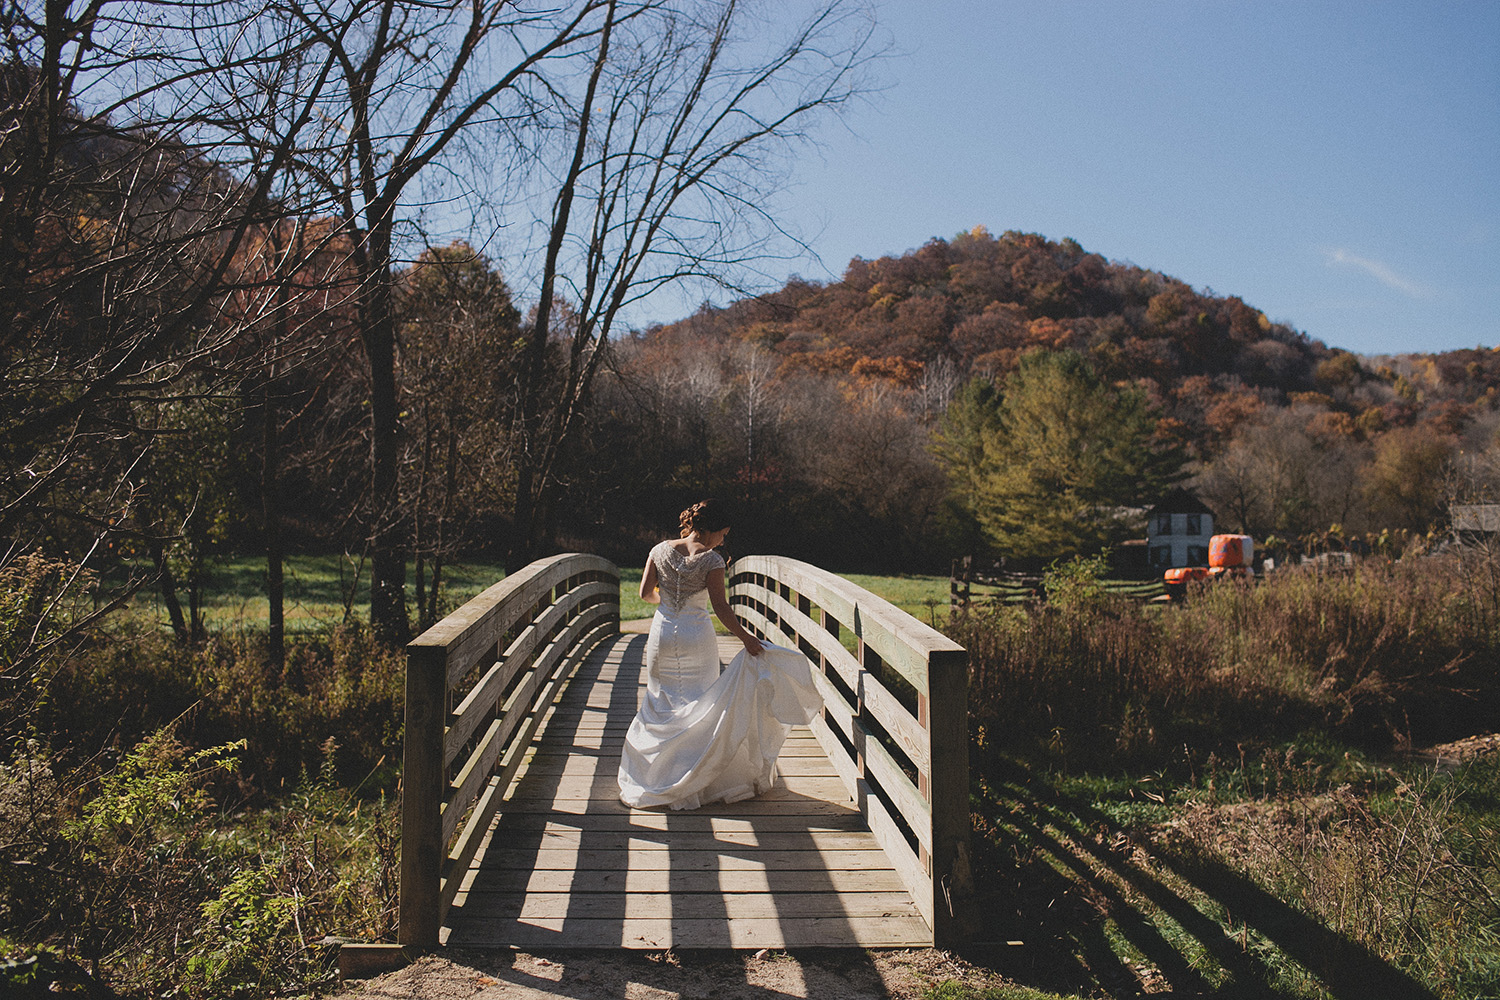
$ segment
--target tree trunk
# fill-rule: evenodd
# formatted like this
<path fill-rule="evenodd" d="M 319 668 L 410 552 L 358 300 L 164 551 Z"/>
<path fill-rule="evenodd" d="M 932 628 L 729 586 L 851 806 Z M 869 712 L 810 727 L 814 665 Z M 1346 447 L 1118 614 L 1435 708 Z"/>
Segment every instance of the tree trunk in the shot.
<path fill-rule="evenodd" d="M 196 553 L 190 557 L 187 586 L 189 603 L 189 620 L 190 636 L 195 643 L 207 638 L 203 612 L 203 586 L 204 568 L 201 554 Z"/>
<path fill-rule="evenodd" d="M 418 631 L 424 631 L 432 622 L 427 609 L 425 583 L 425 542 L 423 529 L 426 509 L 426 493 L 431 464 L 433 433 L 430 424 L 430 414 L 424 412 L 423 416 L 426 427 L 414 509 L 412 515 L 412 548 L 414 564 L 415 601 L 418 614 Z"/>
<path fill-rule="evenodd" d="M 429 625 L 438 620 L 440 590 L 446 542 L 446 530 L 457 490 L 458 438 L 454 414 L 449 413 L 444 495 L 439 515 L 434 553 L 428 620 Z"/>
<path fill-rule="evenodd" d="M 521 450 L 512 544 L 506 558 L 506 572 L 515 572 L 531 561 L 540 546 L 538 536 L 544 530 L 540 497 L 551 476 L 551 463 L 541 457 L 556 451 L 553 443 L 544 440 L 547 421 L 544 384 L 551 315 L 560 253 L 567 235 L 573 205 L 590 135 L 591 115 L 599 81 L 606 65 L 615 19 L 615 5 L 611 3 L 601 30 L 597 50 L 581 108 L 572 159 L 557 196 L 542 273 L 542 283 L 533 325 L 523 356 L 520 387 Z M 566 403 L 566 392 L 559 404 Z"/>
<path fill-rule="evenodd" d="M 170 624 L 179 641 L 186 643 L 191 637 L 176 591 L 176 582 L 171 570 L 161 540 L 150 533 L 149 526 L 146 535 L 146 543 L 157 572 L 158 588 L 168 612 Z"/>
<path fill-rule="evenodd" d="M 273 393 L 274 374 L 268 371 L 263 390 L 263 450 L 261 474 L 262 517 L 267 571 L 268 626 L 267 637 L 267 654 L 271 666 L 279 673 L 285 668 L 284 582 L 284 551 L 280 519 L 280 502 L 278 480 L 280 455 L 277 427 L 278 415 Z"/>
<path fill-rule="evenodd" d="M 366 279 L 366 314 L 361 334 L 370 371 L 372 476 L 371 481 L 371 567 L 370 620 L 377 637 L 400 645 L 410 640 L 410 629 L 404 597 L 406 560 L 401 540 L 398 471 L 399 422 L 395 360 L 395 330 L 391 299 L 389 207 L 372 210 L 373 224 L 368 233 L 369 246 Z"/>
<path fill-rule="evenodd" d="M 515 508 L 511 537 L 505 560 L 505 570 L 508 575 L 517 572 L 531 561 L 532 544 L 531 537 L 535 521 L 535 514 L 532 492 L 535 475 L 530 459 L 524 453 L 518 461 Z"/>

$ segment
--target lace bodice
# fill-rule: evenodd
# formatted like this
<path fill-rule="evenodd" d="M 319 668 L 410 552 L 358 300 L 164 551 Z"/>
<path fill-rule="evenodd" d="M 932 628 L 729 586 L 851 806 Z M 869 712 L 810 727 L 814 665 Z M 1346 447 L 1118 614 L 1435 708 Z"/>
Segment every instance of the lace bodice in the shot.
<path fill-rule="evenodd" d="M 727 565 L 718 551 L 708 550 L 692 555 L 683 554 L 668 541 L 663 541 L 652 549 L 650 557 L 657 569 L 661 608 L 664 612 L 673 613 L 680 611 L 698 594 L 706 589 L 708 576 L 715 570 L 721 570 Z"/>

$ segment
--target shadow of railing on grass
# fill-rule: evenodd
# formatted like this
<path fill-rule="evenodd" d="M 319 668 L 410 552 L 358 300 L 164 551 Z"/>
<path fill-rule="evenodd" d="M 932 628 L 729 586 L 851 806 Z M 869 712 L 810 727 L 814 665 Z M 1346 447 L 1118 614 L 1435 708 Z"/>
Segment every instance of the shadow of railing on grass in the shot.
<path fill-rule="evenodd" d="M 991 756 L 980 767 L 993 816 L 985 824 L 985 861 L 979 865 L 991 882 L 982 895 L 1013 904 L 1006 910 L 990 905 L 981 939 L 1022 938 L 1027 947 L 1000 953 L 996 970 L 1038 987 L 1063 991 L 1112 990 L 1169 987 L 1175 992 L 1233 997 L 1297 996 L 1298 992 L 1278 984 L 1279 972 L 1263 950 L 1250 947 L 1250 934 L 1264 940 L 1313 978 L 1336 1000 L 1435 1000 L 1435 995 L 1412 976 L 1270 893 L 1217 859 L 1147 846 L 1086 800 L 1065 794 L 1015 760 Z M 1206 902 L 1227 914 L 1229 926 L 1199 907 Z M 1123 952 L 1139 955 L 1142 962 L 1131 962 Z"/>

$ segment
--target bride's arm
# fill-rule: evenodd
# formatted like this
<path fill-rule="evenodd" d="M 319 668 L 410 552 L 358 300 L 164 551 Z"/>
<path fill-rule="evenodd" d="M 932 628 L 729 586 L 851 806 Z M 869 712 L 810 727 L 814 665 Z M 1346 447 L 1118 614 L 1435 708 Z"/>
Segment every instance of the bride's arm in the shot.
<path fill-rule="evenodd" d="M 654 561 L 648 557 L 643 573 L 639 589 L 640 598 L 650 604 L 660 604 L 660 594 L 658 588 L 658 575 Z"/>
<path fill-rule="evenodd" d="M 734 614 L 727 600 L 725 589 L 725 571 L 721 568 L 711 571 L 707 578 L 707 589 L 714 612 L 729 631 L 744 644 L 746 651 L 752 656 L 758 656 L 763 650 L 763 644 L 742 626 Z"/>

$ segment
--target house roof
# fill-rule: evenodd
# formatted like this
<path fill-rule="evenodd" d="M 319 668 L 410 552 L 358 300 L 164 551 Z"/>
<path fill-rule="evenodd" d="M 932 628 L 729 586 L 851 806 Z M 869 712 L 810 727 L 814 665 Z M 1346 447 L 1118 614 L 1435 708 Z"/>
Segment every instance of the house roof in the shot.
<path fill-rule="evenodd" d="M 1166 513 L 1203 514 L 1214 516 L 1213 510 L 1205 505 L 1196 495 L 1181 487 L 1176 487 L 1163 496 L 1150 510 L 1149 514 Z"/>
<path fill-rule="evenodd" d="M 1500 532 L 1500 504 L 1454 504 L 1450 506 L 1450 514 L 1453 528 L 1460 531 L 1489 532 Z"/>

